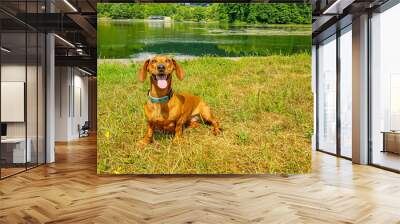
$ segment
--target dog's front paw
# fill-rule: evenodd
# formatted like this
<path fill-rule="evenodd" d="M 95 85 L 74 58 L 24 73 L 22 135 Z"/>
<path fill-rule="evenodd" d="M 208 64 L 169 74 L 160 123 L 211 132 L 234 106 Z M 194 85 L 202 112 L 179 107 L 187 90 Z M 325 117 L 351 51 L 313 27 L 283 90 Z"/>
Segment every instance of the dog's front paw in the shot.
<path fill-rule="evenodd" d="M 199 128 L 200 127 L 200 123 L 196 121 L 191 121 L 189 125 L 189 128 Z"/>
<path fill-rule="evenodd" d="M 143 147 L 151 143 L 152 141 L 146 138 L 145 138 L 141 140 L 137 143 L 139 147 Z"/>
<path fill-rule="evenodd" d="M 212 128 L 212 132 L 214 135 L 218 135 L 221 134 L 222 130 L 222 129 L 218 127 L 219 128 Z"/>

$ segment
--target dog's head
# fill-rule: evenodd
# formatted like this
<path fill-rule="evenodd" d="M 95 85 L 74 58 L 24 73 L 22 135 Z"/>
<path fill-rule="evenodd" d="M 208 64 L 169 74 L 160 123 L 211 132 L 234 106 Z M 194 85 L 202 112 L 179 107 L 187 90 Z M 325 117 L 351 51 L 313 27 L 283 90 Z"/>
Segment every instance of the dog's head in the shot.
<path fill-rule="evenodd" d="M 175 59 L 165 56 L 156 56 L 152 58 L 145 61 L 143 66 L 139 73 L 139 80 L 142 82 L 146 81 L 147 73 L 151 73 L 151 82 L 159 88 L 164 89 L 170 86 L 172 72 L 173 74 L 174 70 L 179 80 L 182 80 L 184 76 L 184 72 L 178 64 Z"/>

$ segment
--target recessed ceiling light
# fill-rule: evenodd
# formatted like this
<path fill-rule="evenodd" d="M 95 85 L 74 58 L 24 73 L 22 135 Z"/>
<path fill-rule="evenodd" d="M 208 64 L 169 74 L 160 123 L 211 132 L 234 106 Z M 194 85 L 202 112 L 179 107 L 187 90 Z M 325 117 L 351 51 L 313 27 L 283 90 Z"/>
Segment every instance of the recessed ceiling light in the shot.
<path fill-rule="evenodd" d="M 90 76 L 94 75 L 89 72 L 78 67 L 78 71 L 79 70 L 84 73 Z"/>
<path fill-rule="evenodd" d="M 56 34 L 53 35 L 65 43 L 73 48 L 75 48 L 75 45 L 74 45 L 70 42 L 60 36 Z"/>
<path fill-rule="evenodd" d="M 323 15 L 334 14 L 339 15 L 337 14 L 342 14 L 344 9 L 353 3 L 356 0 L 337 0 L 332 4 L 322 13 Z"/>
<path fill-rule="evenodd" d="M 2 52 L 3 51 L 7 53 L 10 53 L 12 51 L 6 48 L 2 47 L 0 48 Z"/>
<path fill-rule="evenodd" d="M 68 0 L 64 0 L 64 1 L 73 11 L 78 12 L 78 11 Z"/>

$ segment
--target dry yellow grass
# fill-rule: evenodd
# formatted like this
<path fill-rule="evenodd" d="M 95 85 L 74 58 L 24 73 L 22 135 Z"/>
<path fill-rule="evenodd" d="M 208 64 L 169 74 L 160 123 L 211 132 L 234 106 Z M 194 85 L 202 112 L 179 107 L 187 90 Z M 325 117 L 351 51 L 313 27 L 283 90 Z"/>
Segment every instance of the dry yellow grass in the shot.
<path fill-rule="evenodd" d="M 146 94 L 150 83 L 141 84 L 137 79 L 137 72 L 141 64 L 136 63 L 124 64 L 108 62 L 99 64 L 98 73 L 98 173 L 131 174 L 230 174 L 234 173 L 241 174 L 258 173 L 291 174 L 306 173 L 310 171 L 311 163 L 311 143 L 313 108 L 313 100 L 311 90 L 311 62 L 309 53 L 289 56 L 245 57 L 238 60 L 210 57 L 206 57 L 180 62 L 187 74 L 183 81 L 173 80 L 173 88 L 177 91 L 186 91 L 202 97 L 211 107 L 214 113 L 219 119 L 224 130 L 223 134 L 219 136 L 212 135 L 209 126 L 204 125 L 197 129 L 185 129 L 183 142 L 178 145 L 171 144 L 172 135 L 156 134 L 154 143 L 142 149 L 135 145 L 143 136 L 146 128 L 143 106 L 147 99 Z"/>

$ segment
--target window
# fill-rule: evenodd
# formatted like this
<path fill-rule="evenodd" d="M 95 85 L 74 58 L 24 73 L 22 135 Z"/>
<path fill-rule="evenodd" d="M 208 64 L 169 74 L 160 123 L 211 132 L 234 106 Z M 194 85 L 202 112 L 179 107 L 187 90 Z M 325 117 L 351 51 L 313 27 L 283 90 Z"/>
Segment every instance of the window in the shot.
<path fill-rule="evenodd" d="M 352 158 L 352 29 L 351 25 L 341 31 L 340 42 L 340 123 L 340 144 L 341 142 L 340 150 L 340 154 L 345 157 Z"/>
<path fill-rule="evenodd" d="M 337 73 L 336 68 L 336 34 L 319 45 L 318 50 L 318 103 L 318 149 L 324 151 L 332 153 L 336 153 L 336 77 Z"/>
<path fill-rule="evenodd" d="M 371 108 L 370 114 L 371 124 L 371 128 L 370 132 L 372 144 L 370 159 L 373 164 L 397 170 L 400 170 L 400 76 L 400 65 L 398 57 L 400 50 L 400 46 L 399 42 L 400 36 L 400 32 L 396 28 L 400 19 L 400 6 L 399 4 L 379 14 L 375 14 L 371 19 L 371 58 L 372 62 L 371 79 L 371 96 L 370 100 Z"/>

